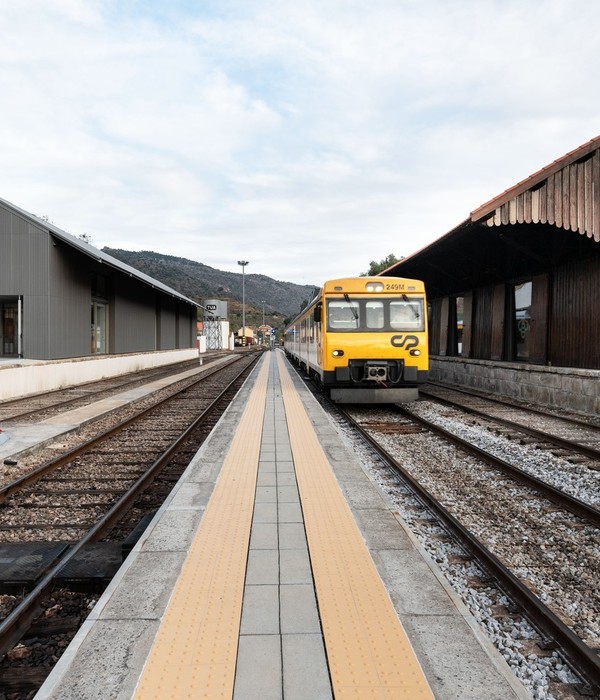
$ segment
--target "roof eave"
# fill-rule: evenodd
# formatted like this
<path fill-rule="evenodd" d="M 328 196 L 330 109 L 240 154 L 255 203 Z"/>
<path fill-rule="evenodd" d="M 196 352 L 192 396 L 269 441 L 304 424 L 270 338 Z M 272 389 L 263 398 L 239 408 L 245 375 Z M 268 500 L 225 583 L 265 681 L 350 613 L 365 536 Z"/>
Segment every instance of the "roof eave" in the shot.
<path fill-rule="evenodd" d="M 505 191 L 496 197 L 490 200 L 471 212 L 470 219 L 473 223 L 485 218 L 501 206 L 524 192 L 537 186 L 553 174 L 573 163 L 585 157 L 600 147 L 600 136 L 597 136 L 581 146 L 571 151 L 535 173 Z"/>
<path fill-rule="evenodd" d="M 137 279 L 143 283 L 194 306 L 198 308 L 199 304 L 159 281 L 152 278 L 100 250 L 49 222 L 34 215 L 5 200 L 0 197 L 0 204 L 14 211 L 35 225 L 47 231 L 51 235 L 100 263 L 106 264 L 115 269 Z"/>

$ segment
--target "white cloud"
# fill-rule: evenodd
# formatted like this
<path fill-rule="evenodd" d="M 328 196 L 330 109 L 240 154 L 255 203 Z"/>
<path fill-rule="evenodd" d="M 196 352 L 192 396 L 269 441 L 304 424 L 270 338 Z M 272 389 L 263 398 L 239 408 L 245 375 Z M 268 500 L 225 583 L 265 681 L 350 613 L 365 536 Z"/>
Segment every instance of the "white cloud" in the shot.
<path fill-rule="evenodd" d="M 373 0 L 368 6 L 355 0 L 266 1 L 203 3 L 127 0 L 27 0 L 0 4 L 0 23 L 11 28 L 0 46 L 0 89 L 5 97 L 0 122 L 0 196 L 75 233 L 90 233 L 96 245 L 156 250 L 236 271 L 239 256 L 252 261 L 248 271 L 296 282 L 317 283 L 328 277 L 358 273 L 388 254 L 408 255 L 455 226 L 478 205 L 599 133 L 600 98 L 596 89 L 600 58 L 591 37 L 600 19 L 600 5 L 581 1 L 547 0 L 542 10 L 534 0 L 459 0 Z"/>

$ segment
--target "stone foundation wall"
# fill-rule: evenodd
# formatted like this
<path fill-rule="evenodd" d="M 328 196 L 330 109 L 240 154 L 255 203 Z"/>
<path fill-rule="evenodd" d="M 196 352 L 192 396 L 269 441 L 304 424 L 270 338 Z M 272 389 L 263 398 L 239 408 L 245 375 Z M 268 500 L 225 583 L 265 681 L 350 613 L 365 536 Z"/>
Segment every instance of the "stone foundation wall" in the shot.
<path fill-rule="evenodd" d="M 600 371 L 541 366 L 516 363 L 498 363 L 454 357 L 432 356 L 430 360 L 430 376 L 432 380 L 498 394 L 502 396 L 551 407 L 556 407 L 583 414 L 600 415 Z"/>

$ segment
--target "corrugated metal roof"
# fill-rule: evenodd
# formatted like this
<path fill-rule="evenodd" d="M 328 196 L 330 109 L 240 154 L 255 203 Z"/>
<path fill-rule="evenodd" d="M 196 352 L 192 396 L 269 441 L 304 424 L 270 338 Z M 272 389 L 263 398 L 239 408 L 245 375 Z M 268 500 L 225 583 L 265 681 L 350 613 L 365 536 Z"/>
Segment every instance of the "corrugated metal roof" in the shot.
<path fill-rule="evenodd" d="M 12 210 L 35 225 L 47 231 L 53 236 L 99 262 L 109 266 L 139 280 L 152 287 L 197 307 L 199 304 L 159 281 L 124 263 L 89 244 L 59 228 L 53 224 L 30 213 L 1 198 L 0 204 Z"/>

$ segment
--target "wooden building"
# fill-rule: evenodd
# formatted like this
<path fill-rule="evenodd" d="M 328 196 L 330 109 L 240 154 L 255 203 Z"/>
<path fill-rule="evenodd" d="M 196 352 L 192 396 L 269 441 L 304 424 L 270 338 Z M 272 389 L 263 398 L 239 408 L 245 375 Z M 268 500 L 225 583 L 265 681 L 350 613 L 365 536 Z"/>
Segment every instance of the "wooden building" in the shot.
<path fill-rule="evenodd" d="M 430 331 L 433 375 L 444 379 L 561 406 L 566 399 L 575 410 L 600 411 L 598 383 L 600 376 L 600 313 L 598 309 L 600 284 L 600 136 L 560 158 L 473 211 L 470 217 L 437 241 L 381 273 L 424 279 L 430 302 Z"/>
<path fill-rule="evenodd" d="M 0 358 L 20 358 L 44 360 L 192 348 L 196 347 L 197 304 L 174 290 L 110 256 L 79 239 L 5 201 L 0 199 Z"/>

